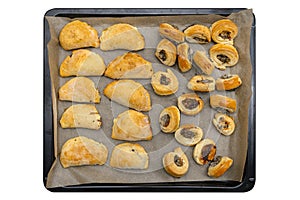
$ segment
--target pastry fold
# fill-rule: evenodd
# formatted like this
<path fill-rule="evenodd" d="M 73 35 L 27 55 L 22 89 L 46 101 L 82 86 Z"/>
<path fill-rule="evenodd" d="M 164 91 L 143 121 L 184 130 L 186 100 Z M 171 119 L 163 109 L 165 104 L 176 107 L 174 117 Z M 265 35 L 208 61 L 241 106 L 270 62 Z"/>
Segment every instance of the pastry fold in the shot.
<path fill-rule="evenodd" d="M 167 72 L 157 71 L 159 72 L 154 73 L 151 80 L 151 84 L 156 94 L 164 96 L 173 94 L 178 90 L 179 84 L 178 80 L 174 73 L 169 69 L 167 69 Z"/>
<path fill-rule="evenodd" d="M 184 41 L 184 33 L 177 28 L 176 26 L 166 23 L 161 23 L 159 27 L 159 31 L 160 35 L 164 37 L 177 43 L 185 42 Z"/>
<path fill-rule="evenodd" d="M 165 133 L 172 133 L 176 131 L 179 127 L 180 123 L 180 113 L 179 109 L 175 106 L 171 106 L 162 110 L 159 117 L 159 122 L 161 130 Z"/>
<path fill-rule="evenodd" d="M 210 164 L 210 166 L 208 168 L 208 176 L 212 177 L 217 178 L 221 176 L 231 167 L 233 163 L 233 159 L 230 158 L 226 156 L 217 156 Z"/>
<path fill-rule="evenodd" d="M 218 109 L 222 109 L 227 110 L 227 111 L 232 113 L 236 111 L 236 100 L 222 95 L 211 95 L 210 98 L 210 104 L 212 108 Z"/>
<path fill-rule="evenodd" d="M 216 89 L 219 90 L 232 90 L 237 88 L 243 83 L 238 75 L 225 74 L 216 80 Z"/>
<path fill-rule="evenodd" d="M 202 71 L 204 73 L 208 75 L 212 74 L 213 70 L 214 70 L 214 66 L 210 59 L 207 56 L 205 52 L 206 51 L 196 51 L 193 56 L 193 61 L 195 62 L 196 66 L 198 66 Z"/>
<path fill-rule="evenodd" d="M 217 130 L 222 134 L 228 136 L 232 134 L 234 132 L 235 128 L 235 124 L 233 118 L 225 114 L 221 113 L 216 113 L 213 120 L 213 123 Z"/>
<path fill-rule="evenodd" d="M 205 92 L 210 92 L 215 90 L 215 81 L 213 77 L 204 75 L 195 75 L 197 76 L 193 76 L 189 81 L 187 86 L 188 88 L 189 89 L 194 91 Z"/>
<path fill-rule="evenodd" d="M 172 176 L 177 178 L 181 177 L 187 173 L 189 168 L 189 162 L 187 157 L 180 147 L 177 148 L 173 150 L 175 151 L 171 152 L 170 152 L 164 155 L 163 160 L 163 165 L 166 172 Z"/>
<path fill-rule="evenodd" d="M 202 140 L 194 147 L 193 153 L 193 157 L 197 164 L 202 165 L 204 165 L 208 163 L 213 160 L 216 153 L 216 145 L 214 141 L 210 139 L 207 138 Z"/>
<path fill-rule="evenodd" d="M 212 38 L 214 42 L 224 44 L 228 44 L 233 45 L 233 39 L 237 36 L 238 32 L 238 28 L 236 24 L 230 20 L 228 19 L 223 19 L 213 23 L 211 27 Z"/>
<path fill-rule="evenodd" d="M 176 141 L 185 146 L 193 146 L 200 142 L 203 136 L 203 132 L 201 128 L 196 126 L 192 124 L 187 124 L 180 126 L 180 127 L 175 133 L 175 137 Z"/>
<path fill-rule="evenodd" d="M 213 46 L 212 46 L 209 51 L 210 53 L 210 57 L 217 68 L 221 70 L 225 70 L 227 66 L 228 67 L 234 66 L 238 62 L 239 58 L 239 56 L 238 52 L 234 46 L 226 44 L 217 44 Z"/>
<path fill-rule="evenodd" d="M 182 43 L 177 46 L 177 54 L 178 54 L 177 58 L 178 62 L 178 66 L 181 72 L 185 72 L 189 71 L 192 67 L 191 59 L 190 58 L 189 51 L 190 49 L 188 44 L 186 43 Z"/>
<path fill-rule="evenodd" d="M 187 93 L 178 97 L 178 107 L 181 112 L 187 115 L 195 115 L 199 113 L 203 108 L 204 107 L 204 103 L 203 101 L 197 94 L 193 93 Z"/>
<path fill-rule="evenodd" d="M 208 27 L 198 24 L 196 24 L 189 27 L 184 30 L 184 34 L 187 41 L 191 43 L 197 43 L 202 44 L 209 43 L 211 40 L 211 33 Z"/>
<path fill-rule="evenodd" d="M 177 56 L 176 51 L 176 47 L 173 43 L 166 39 L 162 39 L 157 46 L 156 50 L 155 55 L 159 60 L 162 63 L 167 66 L 172 66 L 175 64 Z"/>

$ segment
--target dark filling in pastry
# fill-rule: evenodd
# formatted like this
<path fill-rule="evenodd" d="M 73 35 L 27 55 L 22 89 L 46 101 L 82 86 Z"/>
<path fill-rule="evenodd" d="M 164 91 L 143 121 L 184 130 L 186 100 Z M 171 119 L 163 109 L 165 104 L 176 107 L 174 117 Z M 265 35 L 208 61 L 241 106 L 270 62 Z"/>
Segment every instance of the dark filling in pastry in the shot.
<path fill-rule="evenodd" d="M 179 30 L 179 29 L 176 25 L 170 24 L 174 29 Z"/>
<path fill-rule="evenodd" d="M 210 167 L 214 167 L 219 164 L 222 158 L 221 156 L 217 156 L 210 164 Z"/>
<path fill-rule="evenodd" d="M 213 144 L 207 144 L 209 145 L 205 145 L 202 149 L 201 154 L 202 160 L 206 161 L 210 161 L 213 160 L 216 150 L 216 146 Z"/>
<path fill-rule="evenodd" d="M 169 125 L 170 121 L 170 115 L 168 114 L 166 114 L 161 117 L 161 122 L 160 123 L 163 127 L 167 127 Z"/>
<path fill-rule="evenodd" d="M 225 75 L 221 76 L 221 79 L 228 79 L 234 77 L 232 75 L 228 74 L 223 74 Z"/>
<path fill-rule="evenodd" d="M 222 54 L 218 54 L 220 55 L 217 55 L 217 58 L 223 63 L 229 63 L 230 62 L 230 58 L 227 56 Z"/>
<path fill-rule="evenodd" d="M 189 130 L 185 128 L 183 128 L 180 132 L 181 135 L 186 138 L 193 139 L 191 138 L 195 137 L 195 133 L 194 132 Z"/>
<path fill-rule="evenodd" d="M 202 36 L 198 37 L 200 36 L 195 36 L 192 38 L 198 42 L 203 43 L 207 43 L 208 41 L 206 37 Z"/>
<path fill-rule="evenodd" d="M 228 129 L 229 124 L 228 121 L 226 121 L 224 117 L 220 117 L 219 120 L 219 121 L 218 125 L 217 125 L 219 129 Z"/>
<path fill-rule="evenodd" d="M 200 83 L 200 82 L 205 84 L 206 83 L 212 83 L 213 81 L 214 80 L 206 79 L 201 79 L 203 80 L 198 80 L 195 82 L 199 83 Z"/>
<path fill-rule="evenodd" d="M 165 61 L 167 58 L 166 51 L 165 50 L 161 50 L 159 53 L 159 58 L 163 61 Z"/>
<path fill-rule="evenodd" d="M 177 155 L 175 155 L 174 158 L 174 163 L 177 165 L 175 166 L 182 167 L 184 163 L 182 158 Z"/>
<path fill-rule="evenodd" d="M 187 98 L 183 100 L 182 103 L 184 107 L 190 110 L 196 108 L 199 104 L 199 102 L 195 99 L 189 98 Z"/>
<path fill-rule="evenodd" d="M 172 80 L 163 74 L 161 74 L 160 80 L 160 84 L 165 85 L 169 85 L 171 81 Z"/>
<path fill-rule="evenodd" d="M 227 31 L 223 31 L 218 35 L 223 39 L 229 39 L 230 41 L 231 37 L 231 32 Z"/>

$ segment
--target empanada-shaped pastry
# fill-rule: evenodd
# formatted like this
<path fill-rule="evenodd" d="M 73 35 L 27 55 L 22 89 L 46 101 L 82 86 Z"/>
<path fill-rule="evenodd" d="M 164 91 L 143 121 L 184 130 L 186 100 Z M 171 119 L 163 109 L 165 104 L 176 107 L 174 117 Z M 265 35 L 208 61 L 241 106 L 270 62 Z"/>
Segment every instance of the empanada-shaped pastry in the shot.
<path fill-rule="evenodd" d="M 147 153 L 143 147 L 141 145 L 132 143 L 123 143 L 114 147 L 111 157 L 110 162 L 110 166 L 115 168 L 128 169 L 147 169 L 148 167 L 149 158 Z"/>
<path fill-rule="evenodd" d="M 176 60 L 176 48 L 174 44 L 168 40 L 166 39 L 162 39 L 157 46 L 156 50 L 155 55 L 160 61 L 162 63 L 167 66 L 172 66 L 175 64 Z"/>
<path fill-rule="evenodd" d="M 110 83 L 105 87 L 104 91 L 104 95 L 111 99 L 112 100 L 124 106 L 140 111 L 147 111 L 151 110 L 151 101 L 150 96 L 147 90 L 139 83 L 132 80 L 117 80 L 119 81 L 114 81 Z"/>
<path fill-rule="evenodd" d="M 205 52 L 206 51 L 196 51 L 194 55 L 193 56 L 193 60 L 198 67 L 202 70 L 202 72 L 208 75 L 212 74 L 212 73 L 214 69 L 215 68 L 213 64 L 207 56 Z"/>
<path fill-rule="evenodd" d="M 94 105 L 86 104 L 76 104 L 78 105 L 73 105 L 66 109 L 62 116 L 60 120 L 61 127 L 64 128 L 81 128 L 96 129 L 94 130 L 100 129 L 101 123 L 101 117 L 96 108 Z"/>
<path fill-rule="evenodd" d="M 60 67 L 60 74 L 62 77 L 75 76 L 99 76 L 103 75 L 104 72 L 106 67 L 104 62 L 101 56 L 93 52 L 86 49 L 82 49 L 78 50 L 73 51 L 71 56 L 67 56 L 62 63 Z"/>
<path fill-rule="evenodd" d="M 89 47 L 99 47 L 100 43 L 98 36 L 98 34 L 96 30 L 85 22 L 79 21 L 80 20 L 75 20 L 65 25 L 61 31 L 59 35 L 59 42 L 63 49 L 68 50 L 76 49 L 80 48 Z"/>
<path fill-rule="evenodd" d="M 193 157 L 197 164 L 202 165 L 204 165 L 208 163 L 208 162 L 213 160 L 216 153 L 216 145 L 214 141 L 210 139 L 204 139 L 198 143 L 194 148 L 193 153 Z"/>
<path fill-rule="evenodd" d="M 175 75 L 170 69 L 167 69 L 167 72 L 163 72 L 159 71 L 152 75 L 151 84 L 156 94 L 164 96 L 174 94 L 178 89 L 179 83 L 176 76 Z"/>
<path fill-rule="evenodd" d="M 228 19 L 224 19 L 214 22 L 211 27 L 212 37 L 213 41 L 217 43 L 228 44 L 233 45 L 233 39 L 237 36 L 238 32 L 238 28 L 235 23 Z"/>
<path fill-rule="evenodd" d="M 73 166 L 90 165 L 104 165 L 107 160 L 108 155 L 108 151 L 105 145 L 101 143 L 99 143 L 91 139 L 87 138 L 83 136 L 79 136 L 79 137 L 72 138 L 65 142 L 63 146 L 62 147 L 60 155 L 60 161 L 63 167 L 65 168 Z"/>
<path fill-rule="evenodd" d="M 120 23 L 111 26 L 102 31 L 102 34 L 100 38 L 100 49 L 105 51 L 109 50 L 122 49 L 135 51 L 143 49 L 145 47 L 145 43 L 143 35 L 139 32 L 137 28 L 129 24 L 124 23 Z"/>
<path fill-rule="evenodd" d="M 192 77 L 190 81 L 189 81 L 187 86 L 190 90 L 202 92 L 210 92 L 215 90 L 215 81 L 213 77 L 202 75 L 197 75 L 193 77 Z"/>
<path fill-rule="evenodd" d="M 231 112 L 231 113 L 236 111 L 236 100 L 225 96 L 219 95 L 211 95 L 210 98 L 210 104 L 212 108 L 219 109 L 223 109 L 228 111 Z"/>
<path fill-rule="evenodd" d="M 187 173 L 189 168 L 189 162 L 187 157 L 180 147 L 177 148 L 173 151 L 175 152 L 170 152 L 164 155 L 163 160 L 163 165 L 166 172 L 172 176 L 177 178 L 181 177 Z"/>
<path fill-rule="evenodd" d="M 177 43 L 185 42 L 184 41 L 184 36 L 183 32 L 178 29 L 178 27 L 171 25 L 167 23 L 161 23 L 159 27 L 159 31 L 160 35 Z"/>
<path fill-rule="evenodd" d="M 162 110 L 162 111 L 159 117 L 159 121 L 161 130 L 165 133 L 172 133 L 176 131 L 179 127 L 180 121 L 180 113 L 179 109 L 175 106 L 171 106 Z"/>
<path fill-rule="evenodd" d="M 208 168 L 208 176 L 217 178 L 221 176 L 232 166 L 233 162 L 234 161 L 230 158 L 226 156 L 217 156 L 210 164 Z"/>
<path fill-rule="evenodd" d="M 70 80 L 63 85 L 59 90 L 59 100 L 65 101 L 84 102 L 89 102 L 100 103 L 100 96 L 99 91 L 95 88 L 95 84 L 94 83 L 91 79 L 84 77 L 75 77 Z"/>
<path fill-rule="evenodd" d="M 175 133 L 175 139 L 181 144 L 185 146 L 193 146 L 198 143 L 202 139 L 203 133 L 202 129 L 192 124 L 188 124 L 181 126 Z"/>
<path fill-rule="evenodd" d="M 216 44 L 210 48 L 210 57 L 217 68 L 221 70 L 225 70 L 227 66 L 228 67 L 234 66 L 238 62 L 239 58 L 239 56 L 238 52 L 234 46 L 225 44 Z"/>
<path fill-rule="evenodd" d="M 133 110 L 128 110 L 118 115 L 118 117 L 113 120 L 112 134 L 111 136 L 113 139 L 131 141 L 147 140 L 151 140 L 152 138 L 152 132 L 150 124 L 150 121 L 147 115 L 144 115 L 143 113 Z"/>
<path fill-rule="evenodd" d="M 228 136 L 232 134 L 234 132 L 235 128 L 235 124 L 233 118 L 225 114 L 221 113 L 216 113 L 213 120 L 213 123 L 217 130 L 222 134 Z"/>
<path fill-rule="evenodd" d="M 216 89 L 219 90 L 232 90 L 237 88 L 243 83 L 238 75 L 230 75 L 225 74 L 216 80 Z"/>
<path fill-rule="evenodd" d="M 203 100 L 196 94 L 194 93 L 187 93 L 178 97 L 178 107 L 182 113 L 183 113 L 187 115 L 195 115 L 199 113 L 203 108 L 204 104 Z"/>
<path fill-rule="evenodd" d="M 178 66 L 181 72 L 185 72 L 189 71 L 192 67 L 192 64 L 190 60 L 189 49 L 189 45 L 186 43 L 182 43 L 177 46 L 178 62 Z"/>
<path fill-rule="evenodd" d="M 184 34 L 187 41 L 191 43 L 197 43 L 202 44 L 209 43 L 211 40 L 211 34 L 209 28 L 203 25 L 196 24 L 189 27 L 184 30 Z"/>
<path fill-rule="evenodd" d="M 145 79 L 150 78 L 153 74 L 152 64 L 141 56 L 138 54 L 129 52 L 119 56 L 109 63 L 105 72 L 105 76 L 106 76 L 113 79 Z"/>

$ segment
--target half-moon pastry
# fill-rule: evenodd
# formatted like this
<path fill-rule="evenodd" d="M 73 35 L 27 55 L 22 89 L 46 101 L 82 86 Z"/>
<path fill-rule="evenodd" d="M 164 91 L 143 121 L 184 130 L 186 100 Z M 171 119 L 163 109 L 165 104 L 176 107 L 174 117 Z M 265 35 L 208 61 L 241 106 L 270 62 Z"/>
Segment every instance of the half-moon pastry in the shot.
<path fill-rule="evenodd" d="M 235 124 L 233 118 L 225 114 L 221 113 L 216 113 L 213 120 L 213 123 L 217 130 L 222 134 L 228 136 L 232 134 L 234 132 L 235 128 Z"/>
<path fill-rule="evenodd" d="M 195 62 L 196 66 L 198 66 L 202 71 L 204 73 L 208 75 L 212 74 L 212 73 L 214 69 L 215 68 L 213 64 L 207 56 L 205 52 L 206 51 L 196 51 L 193 56 L 193 61 Z"/>
<path fill-rule="evenodd" d="M 128 110 L 118 115 L 118 117 L 113 120 L 112 134 L 111 136 L 113 139 L 131 141 L 147 140 L 151 140 L 152 138 L 152 132 L 150 124 L 150 121 L 147 115 L 144 115 L 143 113 L 133 110 Z"/>
<path fill-rule="evenodd" d="M 209 28 L 203 25 L 197 24 L 196 24 L 189 27 L 184 30 L 184 34 L 187 41 L 191 43 L 197 43 L 202 44 L 209 43 L 211 40 L 211 34 Z"/>
<path fill-rule="evenodd" d="M 219 95 L 211 95 L 210 98 L 210 104 L 212 108 L 218 109 L 222 109 L 226 110 L 231 113 L 236 111 L 236 100 L 225 96 Z"/>
<path fill-rule="evenodd" d="M 96 129 L 94 130 L 100 129 L 101 123 L 101 117 L 99 113 L 94 105 L 86 104 L 77 104 L 71 106 L 65 110 L 61 117 L 60 122 L 62 128 L 81 128 Z"/>
<path fill-rule="evenodd" d="M 217 68 L 221 70 L 225 70 L 227 66 L 228 67 L 234 66 L 238 61 L 239 60 L 239 56 L 238 52 L 234 46 L 226 44 L 216 44 L 210 48 L 210 57 Z"/>
<path fill-rule="evenodd" d="M 120 23 L 111 26 L 103 30 L 100 39 L 100 49 L 105 51 L 118 49 L 122 49 L 135 51 L 143 49 L 145 47 L 145 43 L 143 35 L 139 32 L 137 28 L 129 24 L 124 23 Z"/>
<path fill-rule="evenodd" d="M 117 80 L 119 81 L 114 81 L 108 84 L 104 89 L 104 95 L 111 99 L 112 100 L 122 105 L 127 107 L 132 108 L 138 111 L 147 111 L 151 110 L 151 101 L 150 96 L 148 92 L 143 86 L 143 85 L 135 81 L 131 80 Z"/>
<path fill-rule="evenodd" d="M 71 56 L 67 56 L 62 63 L 60 67 L 60 76 L 64 77 L 73 76 L 99 76 L 103 75 L 104 72 L 106 67 L 104 62 L 101 56 L 93 52 L 86 49 L 78 49 L 80 50 L 75 50 L 73 51 Z"/>
<path fill-rule="evenodd" d="M 173 151 L 175 152 L 170 152 L 164 155 L 163 160 L 163 165 L 166 172 L 172 176 L 177 178 L 181 177 L 187 173 L 189 168 L 189 162 L 187 157 L 180 147 L 177 148 Z"/>
<path fill-rule="evenodd" d="M 174 94 L 178 89 L 179 83 L 176 76 L 175 75 L 170 69 L 167 69 L 167 72 L 157 71 L 159 72 L 154 73 L 151 80 L 151 84 L 156 94 L 164 96 Z"/>
<path fill-rule="evenodd" d="M 98 34 L 96 30 L 85 22 L 79 21 L 80 20 L 75 20 L 65 25 L 62 29 L 59 35 L 59 42 L 63 49 L 68 50 L 76 49 L 80 48 L 89 47 L 99 47 L 100 43 L 98 36 Z"/>
<path fill-rule="evenodd" d="M 199 143 L 203 136 L 203 132 L 201 128 L 192 124 L 187 124 L 180 126 L 180 127 L 175 133 L 175 137 L 176 141 L 185 146 L 193 146 L 198 143 Z"/>
<path fill-rule="evenodd" d="M 217 178 L 221 176 L 232 166 L 233 162 L 234 161 L 230 158 L 226 156 L 217 156 L 210 164 L 208 168 L 208 176 L 212 177 Z"/>
<path fill-rule="evenodd" d="M 197 75 L 193 77 L 192 77 L 190 81 L 189 81 L 187 86 L 190 90 L 202 92 L 210 92 L 215 90 L 215 82 L 214 78 L 209 76 L 203 75 Z"/>
<path fill-rule="evenodd" d="M 187 115 L 195 115 L 199 113 L 203 108 L 204 104 L 203 100 L 196 94 L 194 93 L 187 93 L 178 97 L 178 107 L 182 113 L 183 113 Z"/>
<path fill-rule="evenodd" d="M 232 90 L 237 88 L 243 83 L 238 75 L 230 75 L 225 74 L 216 80 L 216 89 L 219 90 Z"/>
<path fill-rule="evenodd" d="M 183 32 L 178 29 L 179 28 L 175 26 L 167 23 L 161 23 L 159 27 L 159 31 L 160 35 L 164 37 L 177 43 L 185 42 L 184 41 L 184 36 Z"/>
<path fill-rule="evenodd" d="M 59 90 L 59 100 L 66 101 L 83 102 L 87 102 L 100 103 L 100 96 L 99 92 L 96 88 L 94 83 L 91 79 L 84 77 L 75 77 L 70 80 L 63 85 Z"/>
<path fill-rule="evenodd" d="M 136 143 L 123 143 L 114 147 L 111 157 L 110 162 L 110 166 L 115 168 L 128 169 L 147 169 L 148 167 L 149 158 L 147 153 L 144 148 L 140 145 Z"/>
<path fill-rule="evenodd" d="M 155 55 L 160 61 L 162 63 L 167 66 L 172 66 L 175 64 L 176 60 L 176 48 L 174 44 L 168 40 L 166 39 L 162 39 L 157 46 L 156 50 Z"/>
<path fill-rule="evenodd" d="M 112 61 L 108 65 L 104 75 L 110 78 L 115 79 L 145 79 L 150 78 L 153 74 L 152 64 L 141 56 L 138 54 L 129 52 L 117 57 Z"/>
<path fill-rule="evenodd" d="M 178 56 L 177 58 L 178 62 L 178 66 L 181 72 L 185 72 L 189 71 L 192 67 L 192 64 L 190 60 L 189 49 L 189 45 L 186 43 L 182 43 L 177 46 L 177 52 Z"/>
<path fill-rule="evenodd" d="M 165 133 L 172 133 L 176 131 L 179 127 L 180 121 L 180 113 L 179 109 L 175 106 L 171 106 L 162 110 L 162 111 L 159 117 L 159 121 L 161 130 Z"/>
<path fill-rule="evenodd" d="M 72 138 L 65 142 L 62 147 L 60 155 L 60 161 L 63 167 L 65 168 L 73 166 L 92 165 L 102 165 L 106 163 L 108 155 L 108 151 L 105 145 L 101 143 L 99 143 L 91 139 L 87 138 L 83 136 L 79 136 L 79 137 Z"/>
<path fill-rule="evenodd" d="M 211 27 L 212 37 L 213 41 L 217 43 L 228 44 L 233 45 L 233 39 L 237 36 L 238 32 L 238 28 L 236 24 L 230 20 L 228 19 L 223 19 L 213 23 Z"/>
<path fill-rule="evenodd" d="M 208 163 L 208 162 L 213 160 L 216 153 L 216 145 L 214 141 L 210 139 L 204 139 L 198 143 L 194 148 L 193 153 L 193 157 L 197 164 L 202 165 L 204 165 Z"/>

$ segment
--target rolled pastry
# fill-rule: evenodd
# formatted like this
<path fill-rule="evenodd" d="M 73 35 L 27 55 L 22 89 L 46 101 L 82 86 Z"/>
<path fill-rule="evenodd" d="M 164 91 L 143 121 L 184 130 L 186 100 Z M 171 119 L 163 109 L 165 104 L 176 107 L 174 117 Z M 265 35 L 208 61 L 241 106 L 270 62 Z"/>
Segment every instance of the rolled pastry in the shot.
<path fill-rule="evenodd" d="M 210 92 L 215 90 L 215 82 L 214 78 L 210 76 L 201 75 L 197 75 L 193 77 L 192 77 L 190 81 L 188 83 L 187 88 L 191 90 L 201 92 Z"/>
<path fill-rule="evenodd" d="M 226 44 L 216 44 L 210 48 L 210 57 L 217 68 L 221 70 L 225 70 L 227 66 L 228 67 L 234 66 L 238 61 L 239 60 L 239 56 L 238 52 L 234 46 Z"/>
<path fill-rule="evenodd" d="M 196 51 L 193 56 L 193 61 L 195 62 L 196 66 L 198 66 L 202 71 L 204 73 L 208 75 L 212 74 L 213 71 L 215 67 L 214 66 L 210 59 L 208 58 L 205 52 L 206 51 Z"/>
<path fill-rule="evenodd" d="M 180 127 L 175 133 L 175 137 L 176 141 L 185 146 L 193 146 L 200 142 L 203 136 L 203 132 L 201 128 L 192 124 L 187 124 L 180 126 Z"/>
<path fill-rule="evenodd" d="M 164 155 L 163 160 L 163 165 L 166 172 L 172 176 L 177 178 L 181 177 L 187 173 L 189 168 L 189 162 L 187 157 L 180 147 L 177 148 L 173 151 L 175 152 L 170 152 Z"/>
<path fill-rule="evenodd" d="M 177 58 L 178 62 L 178 66 L 181 72 L 185 72 L 189 71 L 192 67 L 192 64 L 190 59 L 189 50 L 189 45 L 186 43 L 182 43 L 177 46 L 177 52 L 178 56 Z"/>
<path fill-rule="evenodd" d="M 230 75 L 225 74 L 216 80 L 216 89 L 219 90 L 232 90 L 237 88 L 243 83 L 238 75 Z"/>
<path fill-rule="evenodd" d="M 178 89 L 179 83 L 176 76 L 175 75 L 170 69 L 167 69 L 167 72 L 157 71 L 159 72 L 154 73 L 151 80 L 151 84 L 156 94 L 164 96 L 174 94 Z"/>
<path fill-rule="evenodd" d="M 155 55 L 160 61 L 162 63 L 167 66 L 172 66 L 175 64 L 177 55 L 176 54 L 176 48 L 174 44 L 168 40 L 166 39 L 162 39 L 157 46 L 156 50 Z"/>
<path fill-rule="evenodd" d="M 221 176 L 232 166 L 233 162 L 234 161 L 230 158 L 226 156 L 218 156 L 212 161 L 214 162 L 211 162 L 209 167 L 208 168 L 208 176 L 212 177 L 217 178 Z"/>
<path fill-rule="evenodd" d="M 211 34 L 209 28 L 203 25 L 197 24 L 189 27 L 184 30 L 184 34 L 187 41 L 191 43 L 197 43 L 202 44 L 209 43 L 211 40 Z"/>
<path fill-rule="evenodd" d="M 193 153 L 193 157 L 197 164 L 202 165 L 204 165 L 213 160 L 216 153 L 216 145 L 214 141 L 210 139 L 204 139 L 198 143 L 194 148 Z"/>
<path fill-rule="evenodd" d="M 180 121 L 180 112 L 176 106 L 171 106 L 162 110 L 162 111 L 159 117 L 159 122 L 161 130 L 165 133 L 172 133 L 176 131 L 179 127 Z"/>
<path fill-rule="evenodd" d="M 204 102 L 203 101 L 197 94 L 193 93 L 187 93 L 178 97 L 178 107 L 182 113 L 183 113 L 187 115 L 195 115 L 199 113 L 202 110 L 204 106 Z"/>
<path fill-rule="evenodd" d="M 212 108 L 219 109 L 223 109 L 228 111 L 231 112 L 231 113 L 236 111 L 236 100 L 225 96 L 219 95 L 211 95 L 210 98 L 210 104 Z"/>
<path fill-rule="evenodd" d="M 179 28 L 175 26 L 167 23 L 161 23 L 159 27 L 159 31 L 160 35 L 164 37 L 177 43 L 185 42 L 184 41 L 184 36 L 183 32 L 178 29 Z"/>
<path fill-rule="evenodd" d="M 213 120 L 213 123 L 217 130 L 222 134 L 228 136 L 232 134 L 234 132 L 235 128 L 235 124 L 233 118 L 225 114 L 221 113 L 216 113 Z"/>
<path fill-rule="evenodd" d="M 224 44 L 228 44 L 233 45 L 233 41 L 236 36 L 237 36 L 238 32 L 238 28 L 236 24 L 230 20 L 228 19 L 223 19 L 213 23 L 211 27 L 212 38 L 214 42 Z"/>

